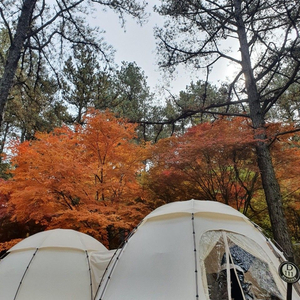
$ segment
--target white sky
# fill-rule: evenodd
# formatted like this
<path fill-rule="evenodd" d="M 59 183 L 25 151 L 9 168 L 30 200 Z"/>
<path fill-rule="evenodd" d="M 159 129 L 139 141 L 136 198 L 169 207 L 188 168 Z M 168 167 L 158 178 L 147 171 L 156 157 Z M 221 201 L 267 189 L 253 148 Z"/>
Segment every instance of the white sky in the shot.
<path fill-rule="evenodd" d="M 104 38 L 107 43 L 113 46 L 116 51 L 115 57 L 115 61 L 119 66 L 122 61 L 134 62 L 144 71 L 147 78 L 148 85 L 151 87 L 152 91 L 155 91 L 157 87 L 167 86 L 157 65 L 156 50 L 156 43 L 153 32 L 154 25 L 163 25 L 163 18 L 151 10 L 155 3 L 159 4 L 160 1 L 156 0 L 152 0 L 148 6 L 148 10 L 151 14 L 147 23 L 142 26 L 138 25 L 135 20 L 128 17 L 126 18 L 125 31 L 122 29 L 117 15 L 111 12 L 98 12 L 93 22 L 106 31 Z M 176 80 L 173 80 L 168 88 L 173 94 L 177 94 L 180 90 L 184 90 L 189 83 L 198 79 L 205 79 L 205 78 L 201 70 L 197 73 L 178 68 Z M 232 74 L 233 69 L 225 62 L 217 67 L 216 70 L 210 77 L 215 83 L 221 80 L 222 81 Z"/>

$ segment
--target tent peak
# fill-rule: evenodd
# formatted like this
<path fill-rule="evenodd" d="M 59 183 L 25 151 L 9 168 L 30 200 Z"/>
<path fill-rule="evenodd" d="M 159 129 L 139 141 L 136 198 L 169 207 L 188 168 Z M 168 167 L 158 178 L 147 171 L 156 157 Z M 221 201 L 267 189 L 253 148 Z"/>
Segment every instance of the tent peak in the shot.
<path fill-rule="evenodd" d="M 41 248 L 64 248 L 75 249 L 83 251 L 103 251 L 108 250 L 102 244 L 92 237 L 88 235 L 74 230 L 68 229 L 53 229 L 37 233 L 23 240 L 11 248 L 9 251 L 10 252 L 21 250 Z"/>
<path fill-rule="evenodd" d="M 162 216 L 166 216 L 172 214 L 187 214 L 185 213 L 192 214 L 220 214 L 238 217 L 244 219 L 248 219 L 247 217 L 238 211 L 228 205 L 216 201 L 206 200 L 200 200 L 190 199 L 192 200 L 181 201 L 169 203 L 157 208 L 147 216 L 143 219 L 145 221 L 155 217 Z"/>

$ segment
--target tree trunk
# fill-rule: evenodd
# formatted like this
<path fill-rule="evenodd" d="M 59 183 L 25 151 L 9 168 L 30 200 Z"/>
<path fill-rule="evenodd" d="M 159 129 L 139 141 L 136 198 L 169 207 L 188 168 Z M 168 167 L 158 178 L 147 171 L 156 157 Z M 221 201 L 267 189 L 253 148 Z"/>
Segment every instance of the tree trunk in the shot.
<path fill-rule="evenodd" d="M 293 249 L 290 237 L 288 231 L 288 227 L 286 219 L 284 215 L 283 208 L 282 199 L 278 182 L 276 178 L 269 149 L 266 143 L 258 143 L 256 148 L 258 163 L 261 174 L 262 182 L 265 194 L 268 207 L 268 210 L 272 227 L 274 238 L 277 241 L 284 251 L 287 257 L 293 257 Z"/>
<path fill-rule="evenodd" d="M 9 49 L 3 75 L 0 81 L 0 127 L 2 124 L 3 118 L 6 104 L 8 99 L 9 93 L 11 89 L 13 84 L 13 80 L 17 69 L 19 60 L 24 46 L 24 43 L 30 30 L 32 15 L 37 0 L 25 0 L 22 7 L 15 35 L 14 36 Z"/>
<path fill-rule="evenodd" d="M 264 116 L 260 103 L 260 97 L 252 69 L 245 25 L 242 18 L 241 4 L 242 0 L 234 0 L 235 12 L 235 17 L 237 24 L 239 41 L 242 60 L 242 65 L 245 81 L 251 118 L 254 130 L 254 137 L 257 141 L 256 148 L 257 159 L 269 213 L 274 238 L 284 251 L 287 257 L 293 257 L 293 249 L 290 237 L 289 236 L 287 222 L 284 214 L 281 194 L 279 185 L 275 173 L 270 151 L 267 143 L 267 139 Z"/>

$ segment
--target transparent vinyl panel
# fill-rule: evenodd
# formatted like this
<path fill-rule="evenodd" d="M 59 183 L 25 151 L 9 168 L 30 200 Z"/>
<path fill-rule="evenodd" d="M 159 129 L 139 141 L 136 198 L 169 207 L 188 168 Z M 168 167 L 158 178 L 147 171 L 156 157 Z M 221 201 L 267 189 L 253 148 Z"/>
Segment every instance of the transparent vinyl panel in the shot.
<path fill-rule="evenodd" d="M 250 300 L 254 299 L 275 300 L 284 299 L 283 295 L 279 292 L 277 273 L 275 267 L 262 248 L 254 241 L 242 235 L 230 232 L 222 231 L 209 231 L 204 234 L 201 239 L 200 244 L 202 278 L 207 299 L 214 300 Z"/>

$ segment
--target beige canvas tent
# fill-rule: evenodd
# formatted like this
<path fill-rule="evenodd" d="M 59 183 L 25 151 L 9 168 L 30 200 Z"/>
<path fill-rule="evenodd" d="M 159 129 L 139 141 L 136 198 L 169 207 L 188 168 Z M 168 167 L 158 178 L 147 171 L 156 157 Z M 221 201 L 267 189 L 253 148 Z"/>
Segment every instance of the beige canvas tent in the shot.
<path fill-rule="evenodd" d="M 73 230 L 59 229 L 55 229 L 36 234 L 25 239 L 10 249 L 8 255 L 0 261 L 0 300 L 92 300 L 103 273 L 113 253 L 107 250 L 102 244 L 95 239 L 85 234 Z"/>
<path fill-rule="evenodd" d="M 242 214 L 230 207 L 216 202 L 191 200 L 168 204 L 157 209 L 147 216 L 121 249 L 117 251 L 104 275 L 95 298 L 97 300 L 187 300 L 191 299 L 210 300 L 226 300 L 230 299 L 241 300 L 262 299 L 266 300 L 285 299 L 286 295 L 286 283 L 282 281 L 277 272 L 280 262 L 284 259 L 281 252 Z M 300 299 L 294 287 L 293 292 L 293 299 Z"/>
<path fill-rule="evenodd" d="M 87 235 L 71 230 L 56 229 L 36 234 L 22 241 L 11 249 L 8 256 L 0 261 L 0 300 L 136 300 L 183 300 L 195 299 L 204 300 L 249 300 L 262 299 L 266 300 L 285 299 L 286 291 L 286 283 L 281 280 L 277 271 L 280 262 L 284 260 L 282 254 L 246 217 L 230 207 L 216 202 L 192 200 L 172 203 L 161 207 L 149 214 L 132 234 L 121 249 L 109 251 L 99 242 Z M 295 284 L 292 299 L 300 300 Z"/>

